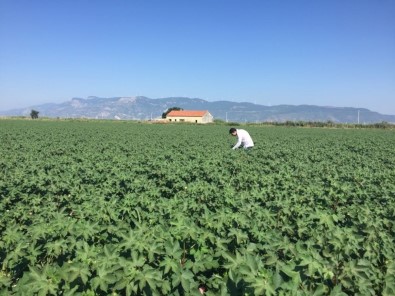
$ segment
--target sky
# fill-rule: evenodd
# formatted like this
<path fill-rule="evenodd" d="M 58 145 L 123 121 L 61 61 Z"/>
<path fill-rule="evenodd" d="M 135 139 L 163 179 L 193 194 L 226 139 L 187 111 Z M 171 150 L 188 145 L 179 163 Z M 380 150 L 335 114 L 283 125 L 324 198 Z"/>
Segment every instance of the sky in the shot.
<path fill-rule="evenodd" d="M 73 98 L 136 96 L 145 96 L 153 99 L 175 96 L 198 98 L 210 101 L 225 100 L 270 105 L 287 104 L 366 108 L 385 114 L 395 114 L 395 0 L 165 0 L 0 0 L 0 111 L 48 103 L 62 103 Z"/>

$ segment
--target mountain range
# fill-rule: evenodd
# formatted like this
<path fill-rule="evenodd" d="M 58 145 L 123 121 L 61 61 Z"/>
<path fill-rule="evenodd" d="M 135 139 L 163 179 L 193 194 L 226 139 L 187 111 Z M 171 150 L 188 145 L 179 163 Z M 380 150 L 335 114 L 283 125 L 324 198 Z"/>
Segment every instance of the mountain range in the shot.
<path fill-rule="evenodd" d="M 69 101 L 57 104 L 51 103 L 0 112 L 1 116 L 29 116 L 32 109 L 39 111 L 39 117 L 70 118 L 120 119 L 125 120 L 147 120 L 160 118 L 163 112 L 172 107 L 178 107 L 188 110 L 207 110 L 217 119 L 235 122 L 273 122 L 296 121 L 330 121 L 338 123 L 369 123 L 386 122 L 395 123 L 395 115 L 386 115 L 363 108 L 319 106 L 311 105 L 285 105 L 267 106 L 245 102 L 217 101 L 212 102 L 197 98 L 173 97 L 153 99 L 142 96 L 135 97 L 114 97 L 110 98 L 90 97 L 86 99 L 80 98 L 74 98 Z"/>

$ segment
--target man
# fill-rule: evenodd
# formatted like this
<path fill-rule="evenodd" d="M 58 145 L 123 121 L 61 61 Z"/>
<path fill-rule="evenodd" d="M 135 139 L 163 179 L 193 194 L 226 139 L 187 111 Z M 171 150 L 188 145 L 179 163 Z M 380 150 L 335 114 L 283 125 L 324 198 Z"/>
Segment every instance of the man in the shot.
<path fill-rule="evenodd" d="M 229 133 L 233 136 L 237 136 L 238 138 L 238 142 L 231 148 L 234 150 L 240 147 L 242 147 L 245 149 L 251 149 L 254 145 L 253 141 L 251 137 L 247 131 L 243 129 L 239 129 L 231 128 L 229 131 Z"/>

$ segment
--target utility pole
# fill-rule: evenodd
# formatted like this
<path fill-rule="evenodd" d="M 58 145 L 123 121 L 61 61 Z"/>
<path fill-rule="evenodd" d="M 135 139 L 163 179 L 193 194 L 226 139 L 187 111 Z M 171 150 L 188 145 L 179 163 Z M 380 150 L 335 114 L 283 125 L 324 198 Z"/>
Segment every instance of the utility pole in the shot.
<path fill-rule="evenodd" d="M 259 111 L 227 111 L 226 114 L 226 122 L 228 122 L 228 114 L 229 112 L 240 113 L 256 113 Z M 248 119 L 244 118 L 245 123 L 248 121 L 246 120 Z"/>
<path fill-rule="evenodd" d="M 358 125 L 360 122 L 360 110 L 358 110 Z"/>

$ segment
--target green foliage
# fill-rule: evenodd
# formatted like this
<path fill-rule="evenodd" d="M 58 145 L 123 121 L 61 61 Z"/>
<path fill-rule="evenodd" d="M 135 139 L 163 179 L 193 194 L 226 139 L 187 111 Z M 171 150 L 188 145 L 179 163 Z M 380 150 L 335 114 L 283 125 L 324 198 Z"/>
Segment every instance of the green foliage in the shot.
<path fill-rule="evenodd" d="M 395 133 L 389 130 L 298 129 L 250 126 L 249 131 L 257 144 L 251 153 L 229 150 L 232 140 L 225 125 L 154 125 L 119 122 L 41 121 L 3 120 L 0 137 L 0 295 L 200 295 L 199 286 L 207 286 L 207 295 L 395 295 L 395 182 Z"/>
<path fill-rule="evenodd" d="M 386 122 L 370 123 L 365 123 L 361 124 L 355 123 L 342 123 L 329 121 L 323 122 L 325 121 L 286 121 L 284 122 L 271 122 L 251 123 L 247 123 L 247 125 L 252 126 L 266 125 L 267 126 L 275 126 L 298 127 L 306 127 L 308 128 L 315 127 L 338 128 L 358 128 L 356 129 L 364 128 L 387 129 L 395 129 L 395 124 Z"/>
<path fill-rule="evenodd" d="M 32 111 L 31 109 L 30 115 L 32 119 L 37 119 L 38 117 L 39 111 L 33 109 Z"/>

